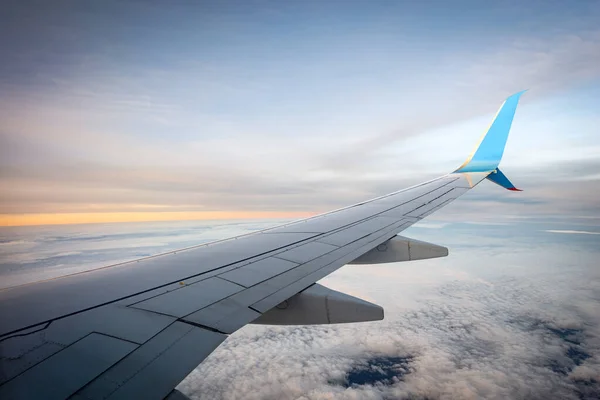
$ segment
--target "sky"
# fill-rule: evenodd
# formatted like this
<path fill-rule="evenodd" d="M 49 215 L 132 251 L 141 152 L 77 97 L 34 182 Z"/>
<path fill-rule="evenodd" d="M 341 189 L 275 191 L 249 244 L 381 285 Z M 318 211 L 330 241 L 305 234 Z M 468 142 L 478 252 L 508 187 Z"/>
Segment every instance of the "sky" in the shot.
<path fill-rule="evenodd" d="M 506 193 L 489 183 L 463 198 L 455 210 L 472 219 L 509 218 L 565 218 L 596 226 L 600 217 L 600 136 L 598 132 L 600 99 L 600 1 L 503 1 L 492 4 L 474 1 L 281 2 L 273 1 L 102 1 L 7 1 L 0 16 L 0 226 L 123 221 L 253 218 L 297 218 L 339 207 L 409 186 L 454 170 L 465 160 L 505 97 L 527 88 L 517 112 L 501 169 L 524 193 Z"/>

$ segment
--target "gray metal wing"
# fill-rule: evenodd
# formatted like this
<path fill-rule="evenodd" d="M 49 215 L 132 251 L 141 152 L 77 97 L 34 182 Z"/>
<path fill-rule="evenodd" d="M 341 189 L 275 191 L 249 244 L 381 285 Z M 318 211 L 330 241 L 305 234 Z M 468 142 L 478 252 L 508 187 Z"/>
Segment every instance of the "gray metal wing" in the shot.
<path fill-rule="evenodd" d="M 493 172 L 487 169 L 455 173 L 394 193 L 325 214 L 259 232 L 81 273 L 0 290 L 0 398 L 89 399 L 162 399 L 231 333 L 251 322 L 333 323 L 383 318 L 383 314 L 371 305 L 313 284 L 345 264 L 361 260 L 376 261 L 378 256 L 372 249 L 390 250 L 383 259 L 388 261 L 444 255 L 438 248 L 403 240 L 394 242 L 398 233 L 457 198 Z M 275 307 L 289 301 L 293 306 L 286 313 Z M 314 307 L 315 312 L 306 313 L 306 307 Z M 353 304 L 352 312 L 348 312 L 347 304 Z"/>

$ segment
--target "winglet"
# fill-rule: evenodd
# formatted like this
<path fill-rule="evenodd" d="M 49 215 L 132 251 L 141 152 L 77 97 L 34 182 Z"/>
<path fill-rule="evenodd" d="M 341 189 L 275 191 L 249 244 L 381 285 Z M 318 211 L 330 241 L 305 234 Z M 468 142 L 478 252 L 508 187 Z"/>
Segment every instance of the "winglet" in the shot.
<path fill-rule="evenodd" d="M 515 112 L 520 96 L 526 91 L 521 91 L 507 98 L 500 108 L 488 130 L 481 140 L 476 149 L 466 161 L 454 173 L 473 172 L 490 172 L 496 170 L 502 158 L 504 150 Z"/>
<path fill-rule="evenodd" d="M 487 177 L 487 179 L 499 185 L 500 186 L 512 191 L 523 191 L 521 190 L 516 188 L 510 181 L 500 170 L 501 169 L 497 169 L 490 173 Z"/>

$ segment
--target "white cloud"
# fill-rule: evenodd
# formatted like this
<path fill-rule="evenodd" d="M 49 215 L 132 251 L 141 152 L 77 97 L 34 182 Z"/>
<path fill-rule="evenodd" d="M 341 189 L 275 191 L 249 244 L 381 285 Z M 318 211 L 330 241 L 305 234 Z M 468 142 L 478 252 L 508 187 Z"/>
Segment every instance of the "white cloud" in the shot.
<path fill-rule="evenodd" d="M 573 230 L 547 230 L 544 232 L 563 234 L 574 234 L 593 235 L 600 235 L 600 232 L 581 231 Z"/>
<path fill-rule="evenodd" d="M 490 254 L 486 249 L 455 252 L 447 259 L 385 266 L 347 266 L 325 279 L 326 285 L 370 298 L 386 308 L 386 320 L 374 323 L 307 327 L 278 327 L 248 326 L 235 333 L 186 379 L 178 388 L 194 399 L 353 399 L 425 398 L 436 399 L 503 399 L 508 398 L 561 399 L 596 398 L 600 393 L 597 378 L 600 374 L 600 317 L 594 310 L 600 300 L 600 276 L 595 268 L 595 254 L 571 249 L 567 245 L 540 243 L 534 236 L 524 240 L 495 237 L 503 227 L 498 227 L 492 238 L 477 232 L 478 240 L 457 232 L 444 232 L 463 244 L 476 241 L 500 244 L 500 250 Z M 389 373 L 399 376 L 389 382 L 349 386 L 345 380 L 358 370 L 376 381 Z M 407 360 L 400 369 L 385 365 L 385 360 Z M 524 264 L 509 269 L 513 255 Z M 568 262 L 573 257 L 578 257 L 575 264 Z"/>

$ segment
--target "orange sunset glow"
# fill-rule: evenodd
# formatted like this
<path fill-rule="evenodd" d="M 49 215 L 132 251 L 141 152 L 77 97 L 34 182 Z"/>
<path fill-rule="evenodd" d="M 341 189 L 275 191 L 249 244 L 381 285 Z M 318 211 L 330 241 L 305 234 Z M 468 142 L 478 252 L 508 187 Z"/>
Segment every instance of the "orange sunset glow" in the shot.
<path fill-rule="evenodd" d="M 190 212 L 119 212 L 97 213 L 51 213 L 29 214 L 0 214 L 0 226 L 22 226 L 45 225 L 56 225 L 98 223 L 137 222 L 174 221 L 193 220 L 223 220 L 246 219 L 263 219 L 286 218 L 292 219 L 309 217 L 315 213 L 303 212 L 255 211 L 192 211 Z"/>

